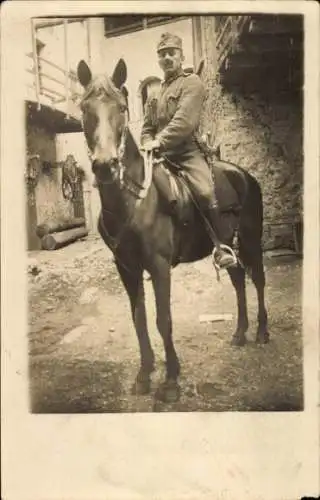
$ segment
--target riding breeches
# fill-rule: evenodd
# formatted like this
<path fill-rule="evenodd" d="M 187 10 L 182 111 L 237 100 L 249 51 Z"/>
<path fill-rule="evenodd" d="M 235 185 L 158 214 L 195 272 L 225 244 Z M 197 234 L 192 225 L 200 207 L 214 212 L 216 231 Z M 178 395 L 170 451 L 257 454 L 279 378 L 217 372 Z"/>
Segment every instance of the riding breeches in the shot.
<path fill-rule="evenodd" d="M 217 201 L 215 192 L 213 176 L 207 162 L 201 152 L 197 150 L 169 157 L 169 159 L 175 163 L 183 173 L 187 180 L 192 193 L 195 197 L 197 202 L 202 209 L 206 210 L 217 206 Z"/>

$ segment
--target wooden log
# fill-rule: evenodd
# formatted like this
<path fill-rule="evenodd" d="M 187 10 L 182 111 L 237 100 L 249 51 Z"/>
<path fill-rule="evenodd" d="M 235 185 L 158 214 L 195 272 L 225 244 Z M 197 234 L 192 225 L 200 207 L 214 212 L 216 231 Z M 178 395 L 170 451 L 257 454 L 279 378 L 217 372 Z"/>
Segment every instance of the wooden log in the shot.
<path fill-rule="evenodd" d="M 85 226 L 85 219 L 82 217 L 77 217 L 68 221 L 59 221 L 61 222 L 54 221 L 50 221 L 46 223 L 38 225 L 36 231 L 37 236 L 40 238 L 48 234 L 59 232 L 78 227 Z"/>
<path fill-rule="evenodd" d="M 62 247 L 67 245 L 75 241 L 80 238 L 84 237 L 88 235 L 88 230 L 82 226 L 77 228 L 73 228 L 65 231 L 44 235 L 41 241 L 42 249 L 47 250 L 55 250 Z"/>

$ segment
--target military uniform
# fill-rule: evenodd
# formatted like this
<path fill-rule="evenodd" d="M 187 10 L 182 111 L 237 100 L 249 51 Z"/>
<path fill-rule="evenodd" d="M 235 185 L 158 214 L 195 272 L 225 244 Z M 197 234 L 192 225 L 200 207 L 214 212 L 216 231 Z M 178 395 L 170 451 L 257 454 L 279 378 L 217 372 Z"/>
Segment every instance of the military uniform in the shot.
<path fill-rule="evenodd" d="M 184 72 L 181 67 L 182 55 L 182 40 L 177 36 L 165 32 L 161 37 L 157 49 L 166 78 L 162 84 L 158 97 L 147 101 L 141 136 L 141 144 L 147 148 L 159 148 L 159 151 L 180 167 L 189 181 L 189 185 L 212 230 L 211 234 L 215 247 L 213 257 L 216 267 L 228 267 L 236 264 L 236 257 L 228 246 L 221 247 L 221 240 L 222 228 L 215 196 L 211 171 L 197 142 L 196 136 L 205 95 L 205 89 L 198 75 Z M 169 62 L 170 66 L 164 65 L 165 59 Z M 228 247 L 232 255 L 226 251 Z M 177 54 L 176 49 L 180 50 Z"/>
<path fill-rule="evenodd" d="M 200 79 L 196 74 L 184 73 L 182 68 L 177 74 L 162 83 L 158 98 L 153 98 L 147 102 L 141 136 L 142 145 L 148 141 L 157 138 L 160 144 L 160 152 L 167 156 L 170 160 L 179 165 L 187 177 L 197 199 L 204 209 L 209 208 L 213 202 L 213 184 L 210 169 L 197 143 L 195 135 L 199 125 L 200 116 L 205 94 L 205 89 Z"/>

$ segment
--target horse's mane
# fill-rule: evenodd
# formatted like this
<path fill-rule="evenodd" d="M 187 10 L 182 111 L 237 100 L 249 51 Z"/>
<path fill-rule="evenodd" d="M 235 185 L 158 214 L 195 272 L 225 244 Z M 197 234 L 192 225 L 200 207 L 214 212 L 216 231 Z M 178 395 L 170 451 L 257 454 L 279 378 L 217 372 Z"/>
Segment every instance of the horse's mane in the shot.
<path fill-rule="evenodd" d="M 92 79 L 87 88 L 81 100 L 81 104 L 88 99 L 92 94 L 96 93 L 101 90 L 103 90 L 109 96 L 116 99 L 119 103 L 119 104 L 123 106 L 127 106 L 126 97 L 123 92 L 116 87 L 108 76 L 104 75 L 98 75 Z"/>

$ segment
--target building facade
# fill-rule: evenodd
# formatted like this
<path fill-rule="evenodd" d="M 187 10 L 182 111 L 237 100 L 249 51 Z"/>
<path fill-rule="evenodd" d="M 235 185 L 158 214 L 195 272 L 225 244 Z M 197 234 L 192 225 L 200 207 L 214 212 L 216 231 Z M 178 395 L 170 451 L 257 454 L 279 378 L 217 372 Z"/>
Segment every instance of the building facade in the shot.
<path fill-rule="evenodd" d="M 100 205 L 97 190 L 92 187 L 92 174 L 81 127 L 78 103 L 81 90 L 76 78 L 76 67 L 79 59 L 85 59 L 94 73 L 111 73 L 120 57 L 126 61 L 128 72 L 126 86 L 129 93 L 129 125 L 135 139 L 139 142 L 146 98 L 159 87 L 162 76 L 157 59 L 156 46 L 161 34 L 166 30 L 180 35 L 184 42 L 185 68 L 196 68 L 202 59 L 205 64 L 201 75 L 207 90 L 201 125 L 202 132 L 210 132 L 212 144 L 220 146 L 222 158 L 244 167 L 254 174 L 262 186 L 265 216 L 265 248 L 292 245 L 294 236 L 290 228 L 303 217 L 303 20 L 301 16 L 291 15 L 176 16 L 116 15 L 97 18 L 63 20 L 57 25 L 54 21 L 41 22 L 30 36 L 28 52 L 29 67 L 26 100 L 30 109 L 27 114 L 28 154 L 40 154 L 43 161 L 60 165 L 70 153 L 86 174 L 83 182 L 84 212 L 90 230 L 96 231 L 96 220 Z M 60 199 L 61 172 L 56 169 L 51 181 L 48 176 L 40 180 L 33 197 L 39 201 L 37 210 L 28 210 L 39 221 L 73 212 L 68 200 Z"/>

